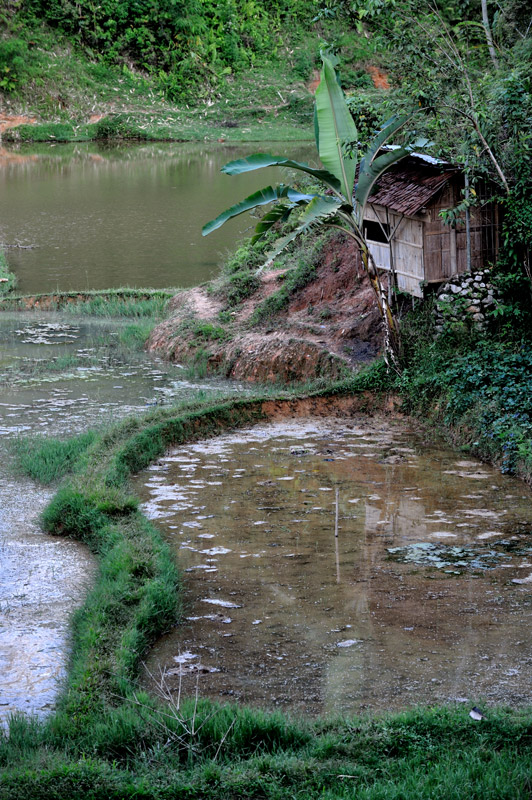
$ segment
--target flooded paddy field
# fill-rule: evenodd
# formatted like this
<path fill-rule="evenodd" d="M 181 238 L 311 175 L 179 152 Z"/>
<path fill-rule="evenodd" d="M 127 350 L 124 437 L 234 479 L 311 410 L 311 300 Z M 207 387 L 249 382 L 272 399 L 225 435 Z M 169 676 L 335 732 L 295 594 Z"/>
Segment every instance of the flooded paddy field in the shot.
<path fill-rule="evenodd" d="M 121 346 L 120 333 L 131 323 L 93 319 L 77 319 L 68 314 L 3 312 L 0 317 L 0 437 L 34 432 L 57 435 L 72 434 L 146 410 L 152 407 L 200 396 L 216 396 L 229 391 L 241 391 L 241 386 L 225 381 L 188 379 L 183 368 Z"/>
<path fill-rule="evenodd" d="M 154 406 L 195 397 L 217 396 L 222 392 L 241 391 L 241 386 L 224 382 L 187 380 L 182 370 L 121 346 L 120 333 L 124 326 L 111 321 L 76 319 L 72 315 L 47 313 L 1 313 L 0 324 L 0 720 L 15 710 L 43 714 L 51 709 L 65 675 L 68 652 L 68 631 L 72 610 L 81 604 L 94 574 L 95 562 L 85 547 L 74 541 L 45 535 L 39 528 L 38 517 L 53 493 L 14 472 L 11 444 L 18 436 L 50 435 L 63 437 L 115 421 L 133 412 L 139 414 Z"/>
<path fill-rule="evenodd" d="M 396 709 L 423 704 L 481 701 L 516 706 L 532 703 L 532 643 L 529 633 L 532 620 L 532 508 L 530 491 L 519 481 L 443 447 L 425 441 L 422 433 L 407 422 L 361 416 L 348 419 L 303 419 L 269 423 L 176 449 L 134 479 L 148 516 L 162 527 L 182 566 L 186 588 L 185 622 L 157 642 L 147 661 L 144 681 L 154 690 L 162 678 L 167 689 L 225 699 L 316 714 Z"/>

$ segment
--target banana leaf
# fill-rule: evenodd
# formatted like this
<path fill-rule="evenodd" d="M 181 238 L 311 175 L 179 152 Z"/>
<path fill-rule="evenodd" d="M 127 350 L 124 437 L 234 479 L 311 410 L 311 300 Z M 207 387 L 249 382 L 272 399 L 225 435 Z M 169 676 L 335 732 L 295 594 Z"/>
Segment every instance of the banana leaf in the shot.
<path fill-rule="evenodd" d="M 296 228 L 286 236 L 281 238 L 276 244 L 272 251 L 267 254 L 267 258 L 261 269 L 271 263 L 285 248 L 301 234 L 310 230 L 314 225 L 321 224 L 334 217 L 343 204 L 340 200 L 329 196 L 325 196 L 315 195 L 305 209 Z"/>
<path fill-rule="evenodd" d="M 266 214 L 262 218 L 255 227 L 255 232 L 251 240 L 252 245 L 261 239 L 272 227 L 277 222 L 285 222 L 289 217 L 291 212 L 297 206 L 293 204 L 288 205 L 283 203 L 280 203 L 275 206 Z"/>
<path fill-rule="evenodd" d="M 316 90 L 316 112 L 318 131 L 317 140 L 321 162 L 327 170 L 333 174 L 340 183 L 342 195 L 347 202 L 351 202 L 357 161 L 356 146 L 358 135 L 355 124 L 346 103 L 344 95 L 337 81 L 335 70 L 329 59 L 322 56 L 323 64 L 320 83 Z"/>
<path fill-rule="evenodd" d="M 360 169 L 354 195 L 355 199 L 357 222 L 361 225 L 366 204 L 373 188 L 381 175 L 393 164 L 408 156 L 412 151 L 412 146 L 394 148 L 378 155 L 380 149 L 390 137 L 394 135 L 409 119 L 408 114 L 400 117 L 392 117 L 383 127 L 372 140 L 360 163 Z"/>
<path fill-rule="evenodd" d="M 228 163 L 222 168 L 222 172 L 231 175 L 237 175 L 247 172 L 271 166 L 280 166 L 294 169 L 305 172 L 320 181 L 326 184 L 336 192 L 341 191 L 341 185 L 339 180 L 329 171 L 320 169 L 316 169 L 304 162 L 299 162 L 286 158 L 263 153 L 258 153 L 245 158 L 236 160 Z"/>
<path fill-rule="evenodd" d="M 403 127 L 410 117 L 410 115 L 395 115 L 384 123 L 380 130 L 371 140 L 361 162 L 361 171 L 364 163 L 370 163 L 373 161 L 381 147 L 399 130 Z"/>
<path fill-rule="evenodd" d="M 293 204 L 310 201 L 314 195 L 307 195 L 300 193 L 288 186 L 282 184 L 276 188 L 269 186 L 252 194 L 243 200 L 221 213 L 218 217 L 204 225 L 202 229 L 202 235 L 205 236 L 222 226 L 226 221 L 252 209 L 283 199 L 287 199 Z"/>

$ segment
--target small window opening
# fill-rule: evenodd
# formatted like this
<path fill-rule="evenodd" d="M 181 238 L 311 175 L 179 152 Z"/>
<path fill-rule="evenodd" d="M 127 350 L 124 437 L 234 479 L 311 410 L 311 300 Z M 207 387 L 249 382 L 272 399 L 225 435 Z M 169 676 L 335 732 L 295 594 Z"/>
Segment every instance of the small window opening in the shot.
<path fill-rule="evenodd" d="M 386 244 L 389 244 L 390 228 L 389 224 L 385 224 L 381 225 L 379 222 L 368 220 L 364 220 L 364 228 L 365 238 L 369 241 Z"/>

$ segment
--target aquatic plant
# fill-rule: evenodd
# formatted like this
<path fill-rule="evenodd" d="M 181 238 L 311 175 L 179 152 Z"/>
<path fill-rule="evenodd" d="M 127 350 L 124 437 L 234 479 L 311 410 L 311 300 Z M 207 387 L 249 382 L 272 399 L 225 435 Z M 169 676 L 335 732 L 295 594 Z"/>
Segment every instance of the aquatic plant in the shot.
<path fill-rule="evenodd" d="M 0 248 L 0 298 L 6 295 L 16 287 L 17 280 L 15 274 L 10 271 L 4 251 Z"/>

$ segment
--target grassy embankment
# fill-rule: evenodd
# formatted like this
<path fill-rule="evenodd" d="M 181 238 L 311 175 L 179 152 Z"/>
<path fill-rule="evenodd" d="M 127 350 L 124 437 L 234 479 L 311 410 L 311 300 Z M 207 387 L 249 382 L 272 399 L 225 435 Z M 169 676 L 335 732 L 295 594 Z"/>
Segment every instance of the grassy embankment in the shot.
<path fill-rule="evenodd" d="M 252 423 L 265 415 L 265 398 L 259 398 L 155 410 L 141 418 L 125 421 L 99 435 L 91 434 L 64 443 L 43 442 L 41 446 L 27 445 L 26 468 L 36 479 L 49 480 L 70 473 L 42 517 L 45 529 L 82 540 L 100 557 L 99 577 L 83 608 L 74 616 L 73 649 L 68 685 L 54 716 L 42 723 L 14 719 L 10 736 L 0 740 L 0 762 L 4 769 L 0 785 L 1 798 L 168 798 L 300 797 L 425 798 L 523 798 L 530 795 L 531 781 L 529 754 L 532 741 L 532 713 L 492 709 L 488 721 L 475 726 L 464 709 L 421 709 L 376 719 L 302 720 L 203 701 L 184 700 L 178 709 L 162 705 L 136 688 L 137 666 L 148 644 L 178 620 L 180 601 L 179 571 L 157 530 L 142 515 L 128 489 L 128 475 L 152 463 L 169 445 L 215 434 L 229 427 Z M 391 386 L 381 364 L 347 382 L 306 394 L 312 397 L 361 396 L 362 408 Z M 372 389 L 371 400 L 362 393 Z"/>

